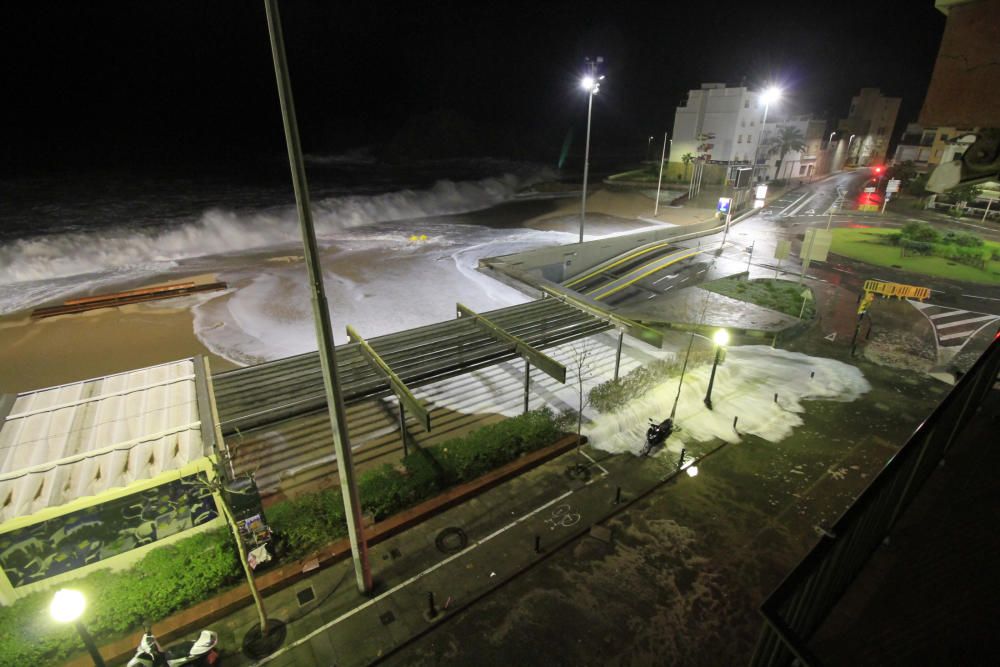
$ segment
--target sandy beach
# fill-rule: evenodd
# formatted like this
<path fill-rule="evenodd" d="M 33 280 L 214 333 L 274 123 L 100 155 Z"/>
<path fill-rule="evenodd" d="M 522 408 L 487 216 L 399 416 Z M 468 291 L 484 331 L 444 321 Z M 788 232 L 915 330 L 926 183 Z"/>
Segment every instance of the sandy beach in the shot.
<path fill-rule="evenodd" d="M 197 355 L 207 355 L 214 371 L 235 367 L 236 363 L 214 353 L 196 336 L 194 308 L 207 299 L 230 303 L 236 291 L 254 286 L 255 267 L 281 267 L 305 275 L 300 253 L 286 247 L 235 262 L 232 258 L 220 258 L 220 266 L 238 265 L 242 282 L 231 283 L 229 294 L 210 293 L 33 320 L 27 311 L 0 317 L 0 393 L 16 393 L 101 376 Z M 383 287 L 366 283 L 365 276 L 390 275 L 396 268 L 416 261 L 387 246 L 331 255 L 324 269 L 352 286 L 365 285 L 358 293 L 330 290 L 331 299 L 351 300 L 356 313 L 375 310 L 385 313 L 395 307 Z M 467 215 L 474 220 L 480 215 L 488 226 L 575 234 L 578 230 L 579 200 L 560 199 L 543 202 L 512 203 Z M 626 232 L 648 226 L 636 216 L 649 213 L 650 200 L 642 195 L 598 190 L 588 200 L 587 237 Z M 407 284 L 409 302 L 431 322 L 450 317 L 454 306 L 438 304 L 429 293 L 437 291 L 432 274 L 427 285 Z M 295 310 L 300 320 L 311 311 L 308 301 L 282 302 L 280 283 L 265 307 L 271 311 Z M 168 283 L 180 280 L 215 281 L 217 276 L 205 273 L 193 277 L 177 274 L 162 279 Z M 470 286 L 448 285 L 462 299 L 462 291 L 491 290 L 473 282 Z M 287 335 L 311 338 L 310 327 L 300 322 Z M 203 328 L 233 326 L 221 321 L 202 323 Z M 262 334 L 264 340 L 283 335 L 280 329 Z M 157 284 L 152 281 L 144 285 L 122 284 L 120 290 Z M 571 242 L 565 236 L 557 234 L 553 242 Z M 335 320 L 344 311 L 335 307 Z M 436 301 L 448 301 L 435 293 Z M 506 224 L 493 224 L 502 217 Z M 413 288 L 429 291 L 422 295 Z M 368 323 L 369 332 L 377 327 Z M 496 211 L 509 205 L 510 210 Z M 382 322 L 381 328 L 393 326 Z"/>

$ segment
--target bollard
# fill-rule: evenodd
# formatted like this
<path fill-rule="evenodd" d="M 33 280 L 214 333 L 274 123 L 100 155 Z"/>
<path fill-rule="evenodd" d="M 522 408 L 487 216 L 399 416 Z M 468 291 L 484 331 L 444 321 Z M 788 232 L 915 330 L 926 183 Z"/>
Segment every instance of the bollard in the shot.
<path fill-rule="evenodd" d="M 433 592 L 428 592 L 428 617 L 431 618 L 437 617 L 438 613 L 435 606 L 434 600 L 434 596 Z"/>
<path fill-rule="evenodd" d="M 778 399 L 778 395 L 776 392 L 774 395 L 774 401 L 776 404 Z"/>
<path fill-rule="evenodd" d="M 540 553 L 541 551 L 540 540 L 540 536 L 536 534 L 535 539 L 535 548 L 534 546 L 535 553 Z"/>
<path fill-rule="evenodd" d="M 616 505 L 620 503 L 621 499 L 621 488 L 619 485 L 616 489 L 616 494 L 614 502 Z"/>
<path fill-rule="evenodd" d="M 733 430 L 736 431 L 737 431 L 737 426 L 738 416 L 734 416 L 733 425 Z"/>
<path fill-rule="evenodd" d="M 686 451 L 686 449 L 682 448 L 680 456 L 678 463 L 678 469 L 682 469 L 685 461 Z"/>
<path fill-rule="evenodd" d="M 813 371 L 810 373 L 810 377 L 811 379 L 814 378 L 815 374 L 815 371 Z"/>

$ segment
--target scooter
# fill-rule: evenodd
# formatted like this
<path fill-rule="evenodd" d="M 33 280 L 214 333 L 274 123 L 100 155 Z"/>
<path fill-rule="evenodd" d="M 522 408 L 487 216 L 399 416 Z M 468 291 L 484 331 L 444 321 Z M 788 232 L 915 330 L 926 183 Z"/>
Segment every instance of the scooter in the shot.
<path fill-rule="evenodd" d="M 148 626 L 144 633 L 134 656 L 127 664 L 127 667 L 178 667 L 190 665 L 216 665 L 219 661 L 219 655 L 215 647 L 217 643 L 217 633 L 207 630 L 203 630 L 197 639 L 184 641 L 178 644 L 162 649 Z"/>
<path fill-rule="evenodd" d="M 646 434 L 646 441 L 640 453 L 640 456 L 645 456 L 649 454 L 653 448 L 661 445 L 674 430 L 672 419 L 668 418 L 658 423 L 651 419 L 649 421 L 650 425 Z"/>

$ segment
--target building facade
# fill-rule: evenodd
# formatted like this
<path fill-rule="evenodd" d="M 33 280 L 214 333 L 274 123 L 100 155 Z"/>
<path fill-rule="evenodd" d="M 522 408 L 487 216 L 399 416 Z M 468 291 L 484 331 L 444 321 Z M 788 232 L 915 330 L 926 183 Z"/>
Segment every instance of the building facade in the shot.
<path fill-rule="evenodd" d="M 858 96 L 853 97 L 848 117 L 839 121 L 837 130 L 853 135 L 848 151 L 847 161 L 848 165 L 865 166 L 883 163 L 886 158 L 890 141 L 902 98 L 883 96 L 878 88 L 862 88 Z"/>
<path fill-rule="evenodd" d="M 722 83 L 704 83 L 699 90 L 691 90 L 684 104 L 676 108 L 670 155 L 670 163 L 680 163 L 686 154 L 714 163 L 735 164 L 749 164 L 754 160 L 755 152 L 762 129 L 764 107 L 760 93 L 744 87 L 727 87 Z"/>
<path fill-rule="evenodd" d="M 807 179 L 830 172 L 830 161 L 826 155 L 828 138 L 825 133 L 827 124 L 825 120 L 816 119 L 809 115 L 803 115 L 780 120 L 768 121 L 764 127 L 761 140 L 760 158 L 766 166 L 765 172 L 767 180 L 780 179 Z M 781 156 L 777 150 L 772 152 L 773 142 L 784 129 L 789 127 L 796 128 L 803 138 L 804 148 L 800 151 L 790 151 Z"/>

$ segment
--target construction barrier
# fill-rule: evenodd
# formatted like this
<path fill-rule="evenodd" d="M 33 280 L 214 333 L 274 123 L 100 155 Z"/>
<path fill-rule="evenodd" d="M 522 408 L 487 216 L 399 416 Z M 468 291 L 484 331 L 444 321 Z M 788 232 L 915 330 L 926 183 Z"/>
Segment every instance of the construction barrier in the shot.
<path fill-rule="evenodd" d="M 888 297 L 907 298 L 916 299 L 922 301 L 930 297 L 930 288 L 876 280 L 867 280 L 864 284 L 864 289 L 866 293 L 874 293 L 883 295 Z"/>

